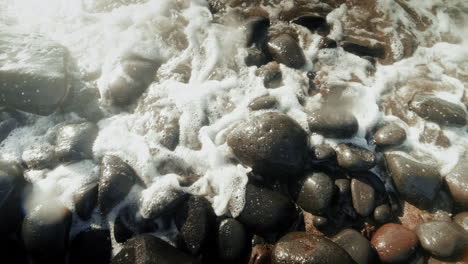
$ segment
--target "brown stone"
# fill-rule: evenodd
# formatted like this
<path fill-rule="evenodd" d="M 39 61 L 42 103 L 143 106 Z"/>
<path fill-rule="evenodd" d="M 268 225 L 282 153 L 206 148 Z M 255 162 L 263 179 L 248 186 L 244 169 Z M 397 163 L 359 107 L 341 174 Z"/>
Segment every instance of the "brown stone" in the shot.
<path fill-rule="evenodd" d="M 378 254 L 380 259 L 384 262 L 389 263 L 396 263 L 403 262 L 406 260 L 408 260 L 415 251 L 418 245 L 418 238 L 414 232 L 398 224 L 390 223 L 379 228 L 372 238 L 371 243 L 376 250 Z"/>

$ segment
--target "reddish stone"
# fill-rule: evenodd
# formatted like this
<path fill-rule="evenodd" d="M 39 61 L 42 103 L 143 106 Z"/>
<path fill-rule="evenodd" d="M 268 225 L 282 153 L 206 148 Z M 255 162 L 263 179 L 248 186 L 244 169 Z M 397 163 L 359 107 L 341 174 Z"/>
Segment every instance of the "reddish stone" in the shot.
<path fill-rule="evenodd" d="M 399 224 L 389 223 L 379 228 L 372 238 L 371 243 L 376 250 L 381 260 L 386 263 L 396 263 L 403 262 L 408 259 L 415 251 L 418 244 L 418 238 L 416 234 L 411 230 L 406 228 Z"/>

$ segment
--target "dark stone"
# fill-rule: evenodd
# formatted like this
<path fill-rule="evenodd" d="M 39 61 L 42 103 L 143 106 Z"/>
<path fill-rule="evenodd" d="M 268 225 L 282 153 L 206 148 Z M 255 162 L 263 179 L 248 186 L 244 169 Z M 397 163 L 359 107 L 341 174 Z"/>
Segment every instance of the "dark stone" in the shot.
<path fill-rule="evenodd" d="M 55 153 L 58 160 L 67 161 L 83 159 L 93 159 L 93 153 L 92 151 L 93 145 L 98 133 L 98 127 L 94 123 L 88 122 L 84 122 L 82 123 L 72 124 L 66 125 L 60 128 L 57 133 L 56 140 L 56 144 Z"/>
<path fill-rule="evenodd" d="M 358 215 L 365 217 L 369 216 L 373 212 L 375 205 L 375 190 L 370 182 L 364 178 L 353 178 L 351 182 L 351 188 L 352 200 L 353 206 Z"/>
<path fill-rule="evenodd" d="M 378 255 L 381 261 L 385 263 L 405 263 L 413 254 L 415 252 L 418 245 L 418 238 L 414 232 L 398 224 L 390 223 L 386 224 L 379 228 L 373 236 L 371 242 L 372 246 L 376 249 Z"/>
<path fill-rule="evenodd" d="M 0 238 L 0 254 L 2 257 L 2 263 L 9 264 L 29 264 L 28 258 L 27 257 L 27 253 L 22 241 L 16 239 L 8 238 L 2 237 L 4 238 Z"/>
<path fill-rule="evenodd" d="M 452 196 L 456 203 L 466 210 L 468 210 L 468 156 L 466 153 L 465 156 L 461 157 L 458 163 L 454 169 L 444 178 L 450 192 Z"/>
<path fill-rule="evenodd" d="M 328 219 L 326 217 L 318 216 L 314 216 L 313 219 L 313 224 L 316 228 L 320 230 L 321 229 L 325 228 L 328 224 Z"/>
<path fill-rule="evenodd" d="M 468 232 L 468 212 L 463 212 L 458 214 L 453 217 L 453 221 L 459 225 L 463 228 Z"/>
<path fill-rule="evenodd" d="M 422 247 L 433 255 L 439 257 L 453 257 L 458 255 L 468 248 L 468 233 L 461 227 L 453 222 L 439 221 L 432 221 L 421 224 L 416 227 L 416 232 L 419 238 Z"/>
<path fill-rule="evenodd" d="M 233 261 L 240 260 L 245 254 L 249 244 L 248 241 L 248 236 L 247 232 L 242 224 L 238 221 L 234 219 L 225 219 L 220 223 L 217 236 L 218 252 L 219 258 L 224 261 Z"/>
<path fill-rule="evenodd" d="M 396 152 L 394 153 L 389 153 L 385 154 L 385 159 L 388 173 L 392 178 L 396 188 L 402 197 L 403 199 L 416 206 L 426 208 L 430 208 L 440 188 L 440 176 L 438 170 L 430 165 L 421 163 L 411 158 L 403 156 L 402 154 Z"/>
<path fill-rule="evenodd" d="M 282 84 L 282 73 L 280 69 L 279 65 L 277 62 L 273 61 L 266 64 L 261 67 L 256 71 L 256 75 L 263 77 L 263 83 L 266 88 L 277 88 L 281 86 Z"/>
<path fill-rule="evenodd" d="M 372 47 L 370 46 L 366 46 L 348 41 L 344 41 L 341 45 L 344 50 L 346 51 L 362 57 L 367 56 L 379 58 L 383 59 L 384 57 L 385 59 L 385 50 L 383 46 L 381 45 L 376 45 Z"/>
<path fill-rule="evenodd" d="M 191 196 L 182 208 L 177 211 L 175 221 L 176 219 L 176 225 L 182 238 L 182 244 L 192 255 L 197 255 L 208 242 L 215 236 L 216 222 L 216 216 L 210 202 L 203 197 L 199 196 Z"/>
<path fill-rule="evenodd" d="M 466 112 L 462 107 L 458 105 L 444 100 L 434 96 L 422 94 L 415 94 L 410 104 L 410 109 L 420 116 L 422 118 L 436 123 L 443 126 L 457 126 L 461 127 L 466 125 Z"/>
<path fill-rule="evenodd" d="M 9 119 L 1 120 L 0 123 L 0 143 L 6 138 L 7 138 L 12 131 L 19 126 L 19 122 L 16 119 L 12 118 L 7 118 Z"/>
<path fill-rule="evenodd" d="M 188 193 L 178 189 L 166 187 L 164 189 L 160 189 L 155 192 L 150 201 L 146 201 L 141 207 L 141 211 L 144 216 L 152 219 L 171 214 L 183 203 L 188 199 Z"/>
<path fill-rule="evenodd" d="M 248 33 L 247 41 L 246 43 L 246 47 L 250 47 L 254 45 L 258 48 L 262 48 L 267 40 L 268 30 L 270 23 L 269 19 L 262 17 L 254 17 L 248 21 L 246 25 Z"/>
<path fill-rule="evenodd" d="M 39 169 L 37 170 L 48 168 L 53 168 L 57 162 L 55 158 L 55 147 L 49 144 L 45 143 L 43 144 L 34 144 L 30 146 L 25 150 L 23 151 L 22 155 L 22 159 L 27 168 L 32 169 Z"/>
<path fill-rule="evenodd" d="M 325 237 L 315 235 L 303 232 L 292 232 L 294 233 L 289 233 L 280 239 L 276 244 L 273 250 L 272 257 L 272 264 L 332 264 L 341 263 L 339 264 L 355 263 L 347 252 L 335 243 Z"/>
<path fill-rule="evenodd" d="M 375 263 L 375 254 L 371 246 L 369 241 L 360 233 L 353 229 L 345 229 L 340 232 L 335 236 L 334 236 L 332 240 L 346 251 L 353 259 L 357 264 L 368 264 Z"/>
<path fill-rule="evenodd" d="M 248 106 L 252 111 L 267 109 L 271 109 L 276 107 L 278 103 L 275 97 L 273 96 L 263 96 L 253 100 Z"/>
<path fill-rule="evenodd" d="M 69 88 L 67 72 L 65 67 L 68 59 L 68 51 L 62 46 L 54 42 L 39 35 L 27 34 L 20 34 L 6 28 L 2 28 L 0 35 L 0 95 L 0 105 L 5 105 L 12 108 L 36 114 L 44 115 L 48 115 L 55 111 L 62 103 L 68 94 Z M 16 62 L 21 59 L 21 63 Z"/>
<path fill-rule="evenodd" d="M 334 40 L 327 37 L 324 38 L 323 37 L 319 43 L 318 48 L 321 49 L 329 48 L 334 49 L 332 48 L 337 48 L 337 42 Z"/>
<path fill-rule="evenodd" d="M 121 75 L 117 75 L 109 84 L 108 88 L 109 88 L 107 96 L 114 105 L 124 106 L 131 103 L 141 96 L 154 79 L 156 73 L 161 63 L 141 58 L 128 58 L 120 62 L 123 72 Z"/>
<path fill-rule="evenodd" d="M 156 237 L 149 235 L 140 235 L 131 239 L 125 243 L 122 249 L 111 261 L 112 264 L 193 264 L 200 263 L 190 256 L 172 246 L 166 242 Z"/>
<path fill-rule="evenodd" d="M 301 48 L 295 39 L 291 35 L 287 34 L 282 34 L 273 38 L 268 41 L 268 48 L 271 55 L 274 60 L 285 65 L 289 67 L 298 69 L 304 66 L 305 62 L 305 57 L 303 52 Z"/>
<path fill-rule="evenodd" d="M 326 144 L 315 145 L 313 152 L 315 158 L 319 160 L 330 160 L 336 157 L 336 153 L 335 151 L 330 145 Z"/>
<path fill-rule="evenodd" d="M 380 224 L 384 224 L 390 222 L 390 221 L 392 217 L 392 212 L 390 206 L 387 204 L 383 204 L 376 207 L 373 214 L 374 218 L 374 220 L 378 222 Z"/>
<path fill-rule="evenodd" d="M 403 143 L 406 139 L 406 132 L 402 127 L 397 124 L 393 122 L 394 123 L 389 123 L 383 126 L 376 131 L 373 137 L 377 145 L 381 147 L 396 146 L 397 146 Z"/>
<path fill-rule="evenodd" d="M 114 223 L 114 237 L 116 242 L 121 243 L 125 242 L 135 235 L 146 233 L 154 232 L 159 230 L 160 226 L 151 219 L 144 218 L 140 213 L 137 206 L 131 204 L 121 208 L 118 213 Z"/>
<path fill-rule="evenodd" d="M 94 183 L 91 183 L 84 186 L 73 195 L 73 198 L 75 206 L 75 211 L 79 217 L 83 220 L 88 220 L 91 216 L 93 211 L 96 206 L 97 201 L 98 197 L 98 182 Z"/>
<path fill-rule="evenodd" d="M 291 20 L 291 23 L 297 24 L 305 27 L 308 29 L 312 32 L 318 32 L 319 34 L 326 35 L 329 33 L 330 29 L 325 18 L 311 14 L 307 14 L 309 15 L 304 15 Z"/>
<path fill-rule="evenodd" d="M 310 131 L 321 134 L 326 137 L 339 138 L 349 138 L 353 137 L 356 133 L 358 129 L 358 122 L 354 115 L 348 112 L 332 109 L 327 108 L 316 111 L 309 114 L 308 122 Z"/>
<path fill-rule="evenodd" d="M 79 84 L 73 89 L 71 94 L 68 99 L 63 105 L 64 111 L 77 113 L 80 116 L 92 122 L 97 122 L 103 118 L 104 114 L 100 106 L 100 102 L 101 96 L 98 87 L 87 87 L 86 84 Z"/>
<path fill-rule="evenodd" d="M 127 196 L 130 190 L 137 180 L 137 176 L 134 170 L 127 164 L 119 158 L 115 156 L 110 156 L 108 155 L 103 157 L 101 164 L 101 173 L 99 183 L 98 204 L 102 214 L 107 215 L 112 209 L 116 205 Z"/>
<path fill-rule="evenodd" d="M 334 184 L 332 180 L 329 176 L 324 173 L 318 172 L 306 177 L 300 192 L 297 200 L 297 204 L 303 208 L 304 210 L 313 214 L 323 214 L 329 206 L 331 202 L 334 192 Z"/>
<path fill-rule="evenodd" d="M 20 229 L 22 218 L 22 199 L 21 197 L 25 182 L 22 169 L 18 164 L 10 162 L 0 161 L 0 235 L 4 236 L 14 232 Z"/>
<path fill-rule="evenodd" d="M 338 165 L 346 169 L 353 171 L 365 171 L 370 169 L 375 166 L 376 162 L 374 153 L 366 149 L 362 148 L 349 144 L 339 144 L 336 150 L 337 156 Z"/>
<path fill-rule="evenodd" d="M 243 164 L 252 168 L 254 172 L 265 177 L 277 178 L 286 182 L 289 180 L 288 176 L 293 176 L 302 171 L 307 147 L 307 137 L 306 132 L 302 129 L 298 123 L 288 116 L 284 114 L 272 112 L 250 117 L 247 121 L 241 123 L 231 131 L 227 137 L 227 143 L 232 149 L 235 155 Z"/>
<path fill-rule="evenodd" d="M 245 64 L 250 67 L 250 66 L 254 66 L 259 67 L 266 64 L 270 61 L 269 57 L 262 52 L 261 50 L 256 47 L 252 47 L 247 49 L 248 54 L 247 55 L 244 59 Z"/>
<path fill-rule="evenodd" d="M 38 263 L 64 263 L 65 256 L 68 242 L 69 232 L 71 225 L 71 214 L 69 210 L 57 201 L 47 201 L 47 203 L 41 204 L 32 209 L 30 213 L 25 218 L 22 227 L 22 239 L 27 250 L 31 257 Z"/>
<path fill-rule="evenodd" d="M 262 235 L 268 235 L 272 233 L 280 233 L 292 226 L 297 217 L 298 213 L 293 202 L 281 194 L 265 188 L 258 187 L 252 184 L 246 184 L 245 203 L 243 210 L 237 219 L 246 226 L 251 231 L 255 234 Z"/>
<path fill-rule="evenodd" d="M 69 258 L 69 264 L 106 264 L 110 263 L 111 258 L 112 254 L 112 246 L 110 234 L 109 230 L 89 229 L 80 233 L 72 240 L 70 249 Z"/>

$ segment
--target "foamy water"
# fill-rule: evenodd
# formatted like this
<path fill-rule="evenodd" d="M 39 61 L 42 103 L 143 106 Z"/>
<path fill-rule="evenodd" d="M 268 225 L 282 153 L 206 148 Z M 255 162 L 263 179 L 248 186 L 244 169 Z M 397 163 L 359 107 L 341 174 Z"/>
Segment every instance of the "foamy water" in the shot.
<path fill-rule="evenodd" d="M 320 95 L 306 97 L 307 70 L 328 70 L 328 83 L 337 85 L 346 84 L 345 98 L 352 102 L 346 110 L 355 114 L 359 122 L 359 132 L 353 139 L 345 140 L 372 150 L 374 146 L 367 143 L 364 135 L 378 122 L 399 118 L 384 115 L 378 108 L 382 95 L 392 93 L 396 84 L 404 84 L 418 73 L 418 66 L 427 65 L 427 75 L 448 84 L 450 88 L 437 96 L 460 105 L 466 89 L 466 82 L 447 72 L 456 72 L 468 77 L 468 26 L 456 24 L 447 14 L 449 10 L 446 1 L 409 1 L 420 13 L 431 17 L 433 23 L 424 33 L 414 31 L 416 36 L 422 43 L 413 56 L 391 65 L 377 65 L 375 75 L 369 76 L 366 72 L 370 62 L 340 49 L 318 50 L 319 36 L 299 28 L 299 41 L 308 61 L 303 69 L 297 70 L 281 65 L 284 85 L 276 89 L 266 89 L 261 78 L 255 75 L 255 68 L 244 65 L 246 30 L 241 21 L 235 19 L 227 26 L 215 22 L 204 0 L 133 0 L 124 5 L 111 0 L 0 0 L 0 23 L 21 31 L 39 33 L 65 46 L 77 67 L 71 71 L 72 78 L 80 80 L 88 87 L 99 89 L 102 98 L 100 106 L 107 116 L 97 124 L 100 130 L 93 149 L 96 160 L 63 165 L 51 170 L 29 171 L 26 176 L 38 188 L 56 195 L 72 209 L 71 194 L 82 186 L 97 179 L 98 161 L 104 154 L 116 155 L 129 163 L 149 188 L 135 194 L 145 205 L 157 191 L 166 188 L 177 188 L 207 197 L 217 214 L 237 216 L 243 208 L 245 186 L 249 169 L 231 162 L 233 155 L 225 141 L 226 135 L 238 121 L 245 120 L 251 113 L 246 106 L 254 99 L 263 95 L 273 95 L 278 101 L 277 111 L 288 114 L 308 131 L 306 109 L 319 108 Z M 161 63 L 156 79 L 136 103 L 125 111 L 111 106 L 106 97 L 109 83 L 122 72 L 118 59 L 134 54 Z M 0 145 L 0 158 L 20 161 L 24 151 L 32 144 L 43 144 L 48 141 L 48 132 L 61 122 L 80 120 L 76 114 L 54 114 L 47 117 L 28 115 L 30 125 L 18 128 Z M 416 155 L 433 157 L 443 176 L 450 171 L 468 147 L 467 127 L 443 129 L 452 144 L 447 149 L 418 141 L 423 124 L 409 126 L 401 122 L 409 136 L 405 143 Z M 160 141 L 165 135 L 153 129 L 160 116 L 178 120 L 180 128 L 179 144 L 173 152 L 161 146 Z M 180 180 L 185 176 L 160 168 L 169 161 L 200 178 L 191 187 L 180 187 Z M 330 37 L 339 40 L 343 34 L 340 19 L 347 7 L 343 6 L 328 15 L 327 20 L 332 26 Z M 406 16 L 389 1 L 380 0 L 378 7 L 396 20 L 409 23 Z M 443 32 L 463 38 L 457 45 L 439 41 Z M 343 141 L 325 139 L 319 135 L 311 135 L 311 146 L 325 141 L 333 145 Z M 355 75 L 363 82 L 349 82 Z M 394 43 L 391 48 L 398 51 L 400 43 Z M 291 8 L 290 1 L 284 1 L 284 8 Z M 305 106 L 300 103 L 298 96 L 306 100 Z M 313 59 L 319 59 L 320 65 L 313 65 Z M 468 3 L 457 2 L 468 10 Z M 467 23 L 468 12 L 461 13 Z M 89 80 L 90 75 L 100 76 L 95 80 Z M 429 12 L 436 5 L 436 14 Z M 427 45 L 432 39 L 438 43 Z"/>

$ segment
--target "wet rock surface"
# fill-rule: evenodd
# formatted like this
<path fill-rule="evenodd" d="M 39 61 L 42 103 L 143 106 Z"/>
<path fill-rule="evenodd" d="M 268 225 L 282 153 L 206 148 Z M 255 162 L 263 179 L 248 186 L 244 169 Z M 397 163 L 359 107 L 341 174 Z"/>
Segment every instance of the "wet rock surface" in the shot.
<path fill-rule="evenodd" d="M 421 224 L 416 228 L 416 232 L 419 238 L 422 247 L 433 255 L 439 257 L 452 257 L 460 254 L 468 248 L 468 233 L 461 227 L 453 222 L 439 221 L 433 221 Z"/>
<path fill-rule="evenodd" d="M 84 186 L 78 191 L 74 194 L 73 199 L 75 206 L 75 211 L 80 218 L 84 220 L 88 220 L 91 216 L 94 209 L 95 209 L 98 197 L 98 187 L 99 187 L 98 183 L 91 183 Z"/>
<path fill-rule="evenodd" d="M 92 159 L 93 155 L 92 150 L 93 145 L 98 133 L 98 127 L 94 123 L 88 122 L 82 122 L 84 123 L 71 124 L 61 127 L 57 133 L 56 142 L 55 154 L 58 160 L 66 161 L 84 159 Z"/>
<path fill-rule="evenodd" d="M 272 112 L 268 112 L 251 118 L 240 124 L 231 131 L 227 137 L 227 143 L 232 149 L 236 157 L 245 165 L 251 167 L 256 172 L 265 177 L 275 177 L 287 181 L 289 175 L 293 175 L 300 171 L 304 165 L 304 161 L 307 144 L 306 132 L 291 118 L 283 114 Z"/>
<path fill-rule="evenodd" d="M 453 219 L 454 222 L 459 225 L 463 228 L 468 232 L 468 212 L 463 212 L 454 216 Z"/>
<path fill-rule="evenodd" d="M 345 41 L 341 43 L 342 48 L 346 51 L 362 57 L 367 56 L 378 58 L 384 58 L 385 56 L 385 51 L 382 45 L 376 45 L 372 46 L 368 45 L 363 45 L 359 43 L 349 41 Z"/>
<path fill-rule="evenodd" d="M 159 230 L 159 225 L 151 219 L 144 218 L 139 212 L 137 206 L 133 204 L 129 204 L 121 208 L 117 214 L 114 224 L 113 233 L 114 233 L 114 237 L 117 243 L 123 243 L 127 241 L 134 236 L 139 234 L 155 232 Z"/>
<path fill-rule="evenodd" d="M 112 254 L 112 247 L 110 234 L 109 230 L 95 229 L 89 229 L 80 233 L 72 240 L 70 248 L 69 259 L 69 264 L 80 264 L 84 263 L 97 264 L 105 264 L 110 263 L 111 258 Z"/>
<path fill-rule="evenodd" d="M 468 209 L 468 157 L 465 153 L 465 156 L 461 158 L 455 168 L 445 177 L 445 181 L 453 198 L 456 202 L 458 204 L 464 209 Z"/>
<path fill-rule="evenodd" d="M 306 233 L 300 232 L 293 232 L 282 237 L 276 244 L 272 253 L 272 264 L 286 264 L 293 263 L 297 264 L 342 263 L 355 263 L 347 252 L 339 246 L 327 238 Z"/>
<path fill-rule="evenodd" d="M 410 109 L 416 113 L 421 117 L 426 120 L 431 121 L 443 126 L 464 126 L 466 123 L 466 111 L 461 106 L 433 96 L 422 94 L 415 94 L 410 104 Z"/>
<path fill-rule="evenodd" d="M 40 169 L 51 168 L 56 165 L 55 149 L 53 145 L 47 144 L 35 144 L 37 145 L 32 145 L 27 149 L 23 152 L 22 157 L 23 162 L 26 164 L 27 168 L 32 169 Z"/>
<path fill-rule="evenodd" d="M 375 166 L 376 162 L 374 153 L 366 149 L 358 147 L 353 145 L 347 144 L 339 144 L 336 149 L 338 165 L 346 169 L 353 171 L 364 171 L 369 169 Z"/>
<path fill-rule="evenodd" d="M 344 249 L 353 259 L 356 263 L 360 264 L 373 263 L 376 261 L 376 256 L 372 247 L 369 241 L 361 234 L 355 230 L 351 229 L 345 229 L 332 238 L 333 242 L 334 242 Z"/>
<path fill-rule="evenodd" d="M 287 66 L 293 68 L 301 68 L 305 63 L 305 57 L 303 52 L 301 48 L 295 39 L 291 35 L 287 34 L 282 34 L 273 38 L 268 41 L 268 48 L 271 55 L 273 59 L 279 63 L 285 64 Z"/>
<path fill-rule="evenodd" d="M 358 129 L 358 122 L 354 115 L 348 112 L 333 109 L 329 109 L 325 108 L 320 110 L 314 111 L 309 114 L 308 122 L 310 131 L 324 135 L 325 137 L 340 138 L 348 138 L 353 137 L 356 133 Z"/>
<path fill-rule="evenodd" d="M 315 158 L 319 160 L 326 160 L 335 158 L 336 154 L 335 150 L 329 145 L 325 144 L 322 144 L 315 146 L 313 151 L 314 155 Z"/>
<path fill-rule="evenodd" d="M 388 123 L 383 126 L 376 131 L 373 137 L 374 140 L 379 147 L 382 147 L 397 146 L 403 143 L 406 139 L 406 131 L 399 125 L 395 123 Z"/>
<path fill-rule="evenodd" d="M 332 180 L 329 176 L 324 173 L 314 173 L 306 177 L 301 189 L 297 200 L 297 204 L 302 207 L 306 211 L 315 214 L 323 214 L 326 210 L 330 204 L 334 193 L 334 184 Z"/>
<path fill-rule="evenodd" d="M 390 206 L 386 204 L 384 204 L 376 207 L 373 213 L 374 220 L 381 224 L 384 224 L 390 221 L 392 217 L 392 212 Z"/>
<path fill-rule="evenodd" d="M 353 206 L 355 210 L 360 216 L 365 217 L 369 216 L 373 212 L 375 204 L 375 190 L 372 186 L 371 182 L 364 178 L 353 178 L 351 182 L 351 188 L 352 200 Z"/>
<path fill-rule="evenodd" d="M 438 170 L 430 165 L 419 162 L 410 157 L 404 156 L 400 153 L 385 153 L 385 159 L 388 172 L 392 178 L 398 191 L 405 200 L 417 206 L 426 207 L 430 207 L 440 188 L 440 176 Z"/>
<path fill-rule="evenodd" d="M 276 98 L 272 96 L 262 96 L 264 97 L 260 97 L 254 100 L 249 104 L 249 108 L 254 111 L 258 110 L 269 109 L 275 108 L 277 105 L 278 104 Z"/>
<path fill-rule="evenodd" d="M 371 242 L 372 245 L 376 250 L 380 260 L 386 263 L 399 263 L 407 261 L 416 250 L 419 243 L 417 235 L 412 231 L 398 224 L 390 223 L 379 228 L 373 236 Z"/>
<path fill-rule="evenodd" d="M 16 231 L 20 228 L 23 216 L 22 209 L 22 200 L 21 195 L 23 191 L 25 184 L 23 176 L 23 170 L 18 164 L 10 162 L 0 161 L 0 214 L 3 216 L 0 220 L 0 234 L 7 235 Z"/>
<path fill-rule="evenodd" d="M 246 230 L 242 224 L 238 221 L 234 219 L 225 219 L 220 223 L 217 234 L 218 254 L 220 259 L 224 261 L 233 261 L 240 260 L 245 253 L 248 247 L 249 238 Z"/>

